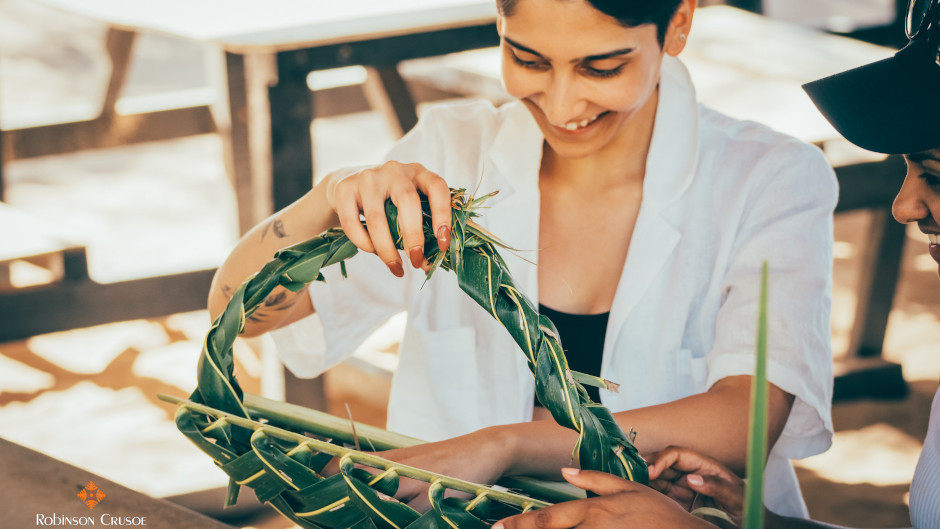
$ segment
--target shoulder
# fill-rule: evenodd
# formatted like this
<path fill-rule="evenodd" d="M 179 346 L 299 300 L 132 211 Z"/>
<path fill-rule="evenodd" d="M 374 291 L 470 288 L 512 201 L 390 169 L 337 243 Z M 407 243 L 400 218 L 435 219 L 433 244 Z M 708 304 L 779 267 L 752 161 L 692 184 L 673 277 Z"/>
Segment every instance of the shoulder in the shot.
<path fill-rule="evenodd" d="M 722 167 L 722 172 L 738 176 L 739 184 L 746 183 L 751 186 L 807 186 L 819 193 L 834 196 L 837 192 L 835 174 L 829 162 L 820 148 L 756 122 L 735 119 L 700 104 L 699 110 L 700 142 L 700 163 L 706 166 Z"/>
<path fill-rule="evenodd" d="M 829 166 L 820 148 L 793 137 L 775 130 L 766 125 L 753 121 L 736 119 L 701 104 L 699 110 L 701 139 L 704 147 L 708 150 L 717 150 L 724 152 L 732 150 L 751 159 L 758 159 L 768 156 L 796 156 L 798 160 Z"/>

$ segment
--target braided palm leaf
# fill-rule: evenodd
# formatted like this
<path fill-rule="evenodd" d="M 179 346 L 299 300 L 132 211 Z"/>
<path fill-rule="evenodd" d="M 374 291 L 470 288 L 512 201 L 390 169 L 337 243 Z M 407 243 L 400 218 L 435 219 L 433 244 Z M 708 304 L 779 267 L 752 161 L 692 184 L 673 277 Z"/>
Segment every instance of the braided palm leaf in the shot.
<path fill-rule="evenodd" d="M 321 433 L 307 422 L 301 427 L 250 409 L 234 375 L 233 344 L 247 319 L 278 285 L 297 292 L 311 282 L 324 280 L 320 269 L 339 263 L 345 276 L 345 261 L 358 251 L 341 230 L 332 228 L 317 237 L 282 250 L 257 273 L 242 284 L 209 330 L 197 368 L 198 387 L 188 400 L 167 399 L 178 403 L 177 424 L 179 429 L 231 477 L 229 504 L 234 502 L 241 484 L 251 487 L 261 502 L 269 502 L 280 512 L 303 527 L 458 528 L 485 528 L 493 505 L 497 516 L 549 505 L 535 499 L 400 465 L 382 458 L 302 435 L 306 432 Z M 582 468 L 599 470 L 644 483 L 648 481 L 646 464 L 607 408 L 591 401 L 582 384 L 614 389 L 615 385 L 599 378 L 570 371 L 554 324 L 539 313 L 515 285 L 496 247 L 507 247 L 472 221 L 479 207 L 490 195 L 472 199 L 461 189 L 452 190 L 452 242 L 446 253 L 439 252 L 431 224 L 428 200 L 422 196 L 426 256 L 432 264 L 429 275 L 439 268 L 456 272 L 460 287 L 506 327 L 525 355 L 536 382 L 536 394 L 558 423 L 580 433 L 576 449 Z M 432 483 L 429 493 L 433 510 L 423 515 L 389 497 L 396 492 L 400 475 Z M 388 200 L 385 209 L 395 242 L 401 249 L 396 207 Z M 327 478 L 319 474 L 332 457 L 340 457 L 340 474 Z M 444 497 L 445 488 L 470 494 L 471 500 Z M 382 471 L 375 475 L 358 468 L 357 464 Z M 558 494 L 553 499 L 572 499 Z"/>

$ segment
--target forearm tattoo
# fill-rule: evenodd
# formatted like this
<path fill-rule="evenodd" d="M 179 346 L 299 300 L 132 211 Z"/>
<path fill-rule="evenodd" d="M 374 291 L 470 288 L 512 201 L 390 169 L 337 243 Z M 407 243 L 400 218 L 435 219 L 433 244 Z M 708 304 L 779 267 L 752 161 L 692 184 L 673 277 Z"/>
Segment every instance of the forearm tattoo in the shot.
<path fill-rule="evenodd" d="M 273 219 L 272 221 L 266 224 L 262 230 L 261 235 L 262 242 L 266 237 L 269 231 L 273 233 L 276 237 L 281 239 L 286 237 L 289 235 L 286 232 L 285 226 L 282 220 L 278 219 Z"/>
<path fill-rule="evenodd" d="M 278 292 L 272 292 L 258 309 L 248 317 L 249 320 L 260 323 L 271 319 L 276 313 L 286 311 L 294 307 L 299 300 L 299 296 L 293 295 L 288 296 L 288 292 L 282 290 Z"/>

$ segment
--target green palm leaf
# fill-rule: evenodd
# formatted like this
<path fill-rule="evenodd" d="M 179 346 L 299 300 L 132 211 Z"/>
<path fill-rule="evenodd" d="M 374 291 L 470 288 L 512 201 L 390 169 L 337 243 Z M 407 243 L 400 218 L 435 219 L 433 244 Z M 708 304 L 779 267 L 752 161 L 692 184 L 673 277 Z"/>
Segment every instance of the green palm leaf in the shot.
<path fill-rule="evenodd" d="M 278 285 L 297 292 L 312 281 L 324 281 L 321 270 L 356 255 L 357 249 L 339 229 L 330 229 L 315 238 L 279 251 L 260 271 L 244 282 L 209 330 L 197 369 L 198 387 L 189 400 L 165 398 L 180 405 L 176 420 L 179 429 L 222 468 L 233 479 L 228 501 L 233 503 L 239 486 L 249 486 L 261 500 L 304 527 L 357 527 L 387 529 L 435 527 L 459 529 L 484 528 L 492 501 L 522 511 L 549 505 L 541 500 L 427 472 L 300 434 L 306 432 L 342 439 L 346 436 L 328 421 L 298 421 L 289 408 L 250 410 L 245 400 L 258 402 L 257 397 L 244 395 L 235 378 L 232 347 L 246 320 Z M 584 383 L 614 390 L 616 386 L 600 378 L 570 371 L 554 325 L 519 291 L 497 249 L 507 247 L 473 221 L 478 209 L 492 194 L 474 199 L 459 189 L 452 191 L 452 242 L 446 254 L 439 251 L 431 224 L 429 204 L 423 196 L 426 258 L 433 264 L 429 275 L 439 269 L 456 272 L 460 288 L 501 322 L 520 347 L 535 378 L 537 395 L 558 423 L 580 433 L 576 449 L 582 468 L 600 470 L 645 483 L 648 479 L 645 461 L 605 407 L 591 401 L 583 387 Z M 391 497 L 399 476 L 431 482 L 430 497 L 433 510 L 423 516 Z M 549 486 L 518 479 L 513 482 L 529 491 L 545 491 L 556 498 L 573 499 Z M 342 457 L 340 480 L 319 475 L 330 457 Z M 386 211 L 393 238 L 401 249 L 396 207 L 387 200 Z M 384 447 L 401 446 L 401 438 L 384 444 L 372 430 L 368 441 Z M 443 496 L 447 488 L 471 495 L 469 501 Z M 381 471 L 376 477 L 352 465 L 361 465 Z"/>

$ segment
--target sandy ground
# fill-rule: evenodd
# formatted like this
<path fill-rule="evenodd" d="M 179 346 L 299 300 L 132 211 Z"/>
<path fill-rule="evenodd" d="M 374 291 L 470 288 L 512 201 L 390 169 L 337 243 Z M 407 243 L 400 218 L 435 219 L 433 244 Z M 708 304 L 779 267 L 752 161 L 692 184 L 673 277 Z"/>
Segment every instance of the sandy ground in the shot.
<path fill-rule="evenodd" d="M 35 337 L 25 341 L 0 344 L 0 435 L 160 498 L 224 485 L 224 477 L 174 429 L 171 406 L 156 399 L 158 392 L 186 396 L 195 385 L 194 365 L 209 318 L 201 311 L 145 321 L 133 321 Z M 142 145 L 11 162 L 6 165 L 7 203 L 50 220 L 88 243 L 91 272 L 97 280 L 108 281 L 217 265 L 235 241 L 234 202 L 225 178 L 218 138 L 210 135 Z M 924 434 L 930 400 L 940 378 L 940 357 L 933 346 L 940 337 L 940 289 L 935 264 L 926 254 L 922 235 L 910 233 L 901 281 L 886 340 L 886 358 L 902 363 L 911 391 L 906 400 L 841 402 L 833 408 L 837 434 L 829 452 L 798 462 L 798 471 L 813 517 L 858 528 L 907 526 L 906 492 Z M 96 104 L 107 76 L 101 25 L 41 8 L 25 0 L 0 0 L 0 122 L 6 129 L 82 113 Z M 208 84 L 207 65 L 218 57 L 210 50 L 165 38 L 148 37 L 139 41 L 127 93 L 133 95 L 192 88 Z M 382 119 L 372 113 L 318 121 L 314 126 L 319 172 L 341 164 L 373 161 L 392 140 Z M 836 354 L 844 352 L 855 301 L 853 289 L 858 253 L 869 229 L 867 214 L 857 213 L 837 217 L 833 331 Z M 388 380 L 344 365 L 327 376 L 330 411 L 343 416 L 348 402 L 357 420 L 382 425 Z M 236 355 L 241 381 L 249 391 L 277 393 L 276 367 L 258 341 L 240 343 Z M 293 526 L 277 515 L 263 514 L 234 520 L 235 525 L 276 528 Z"/>

